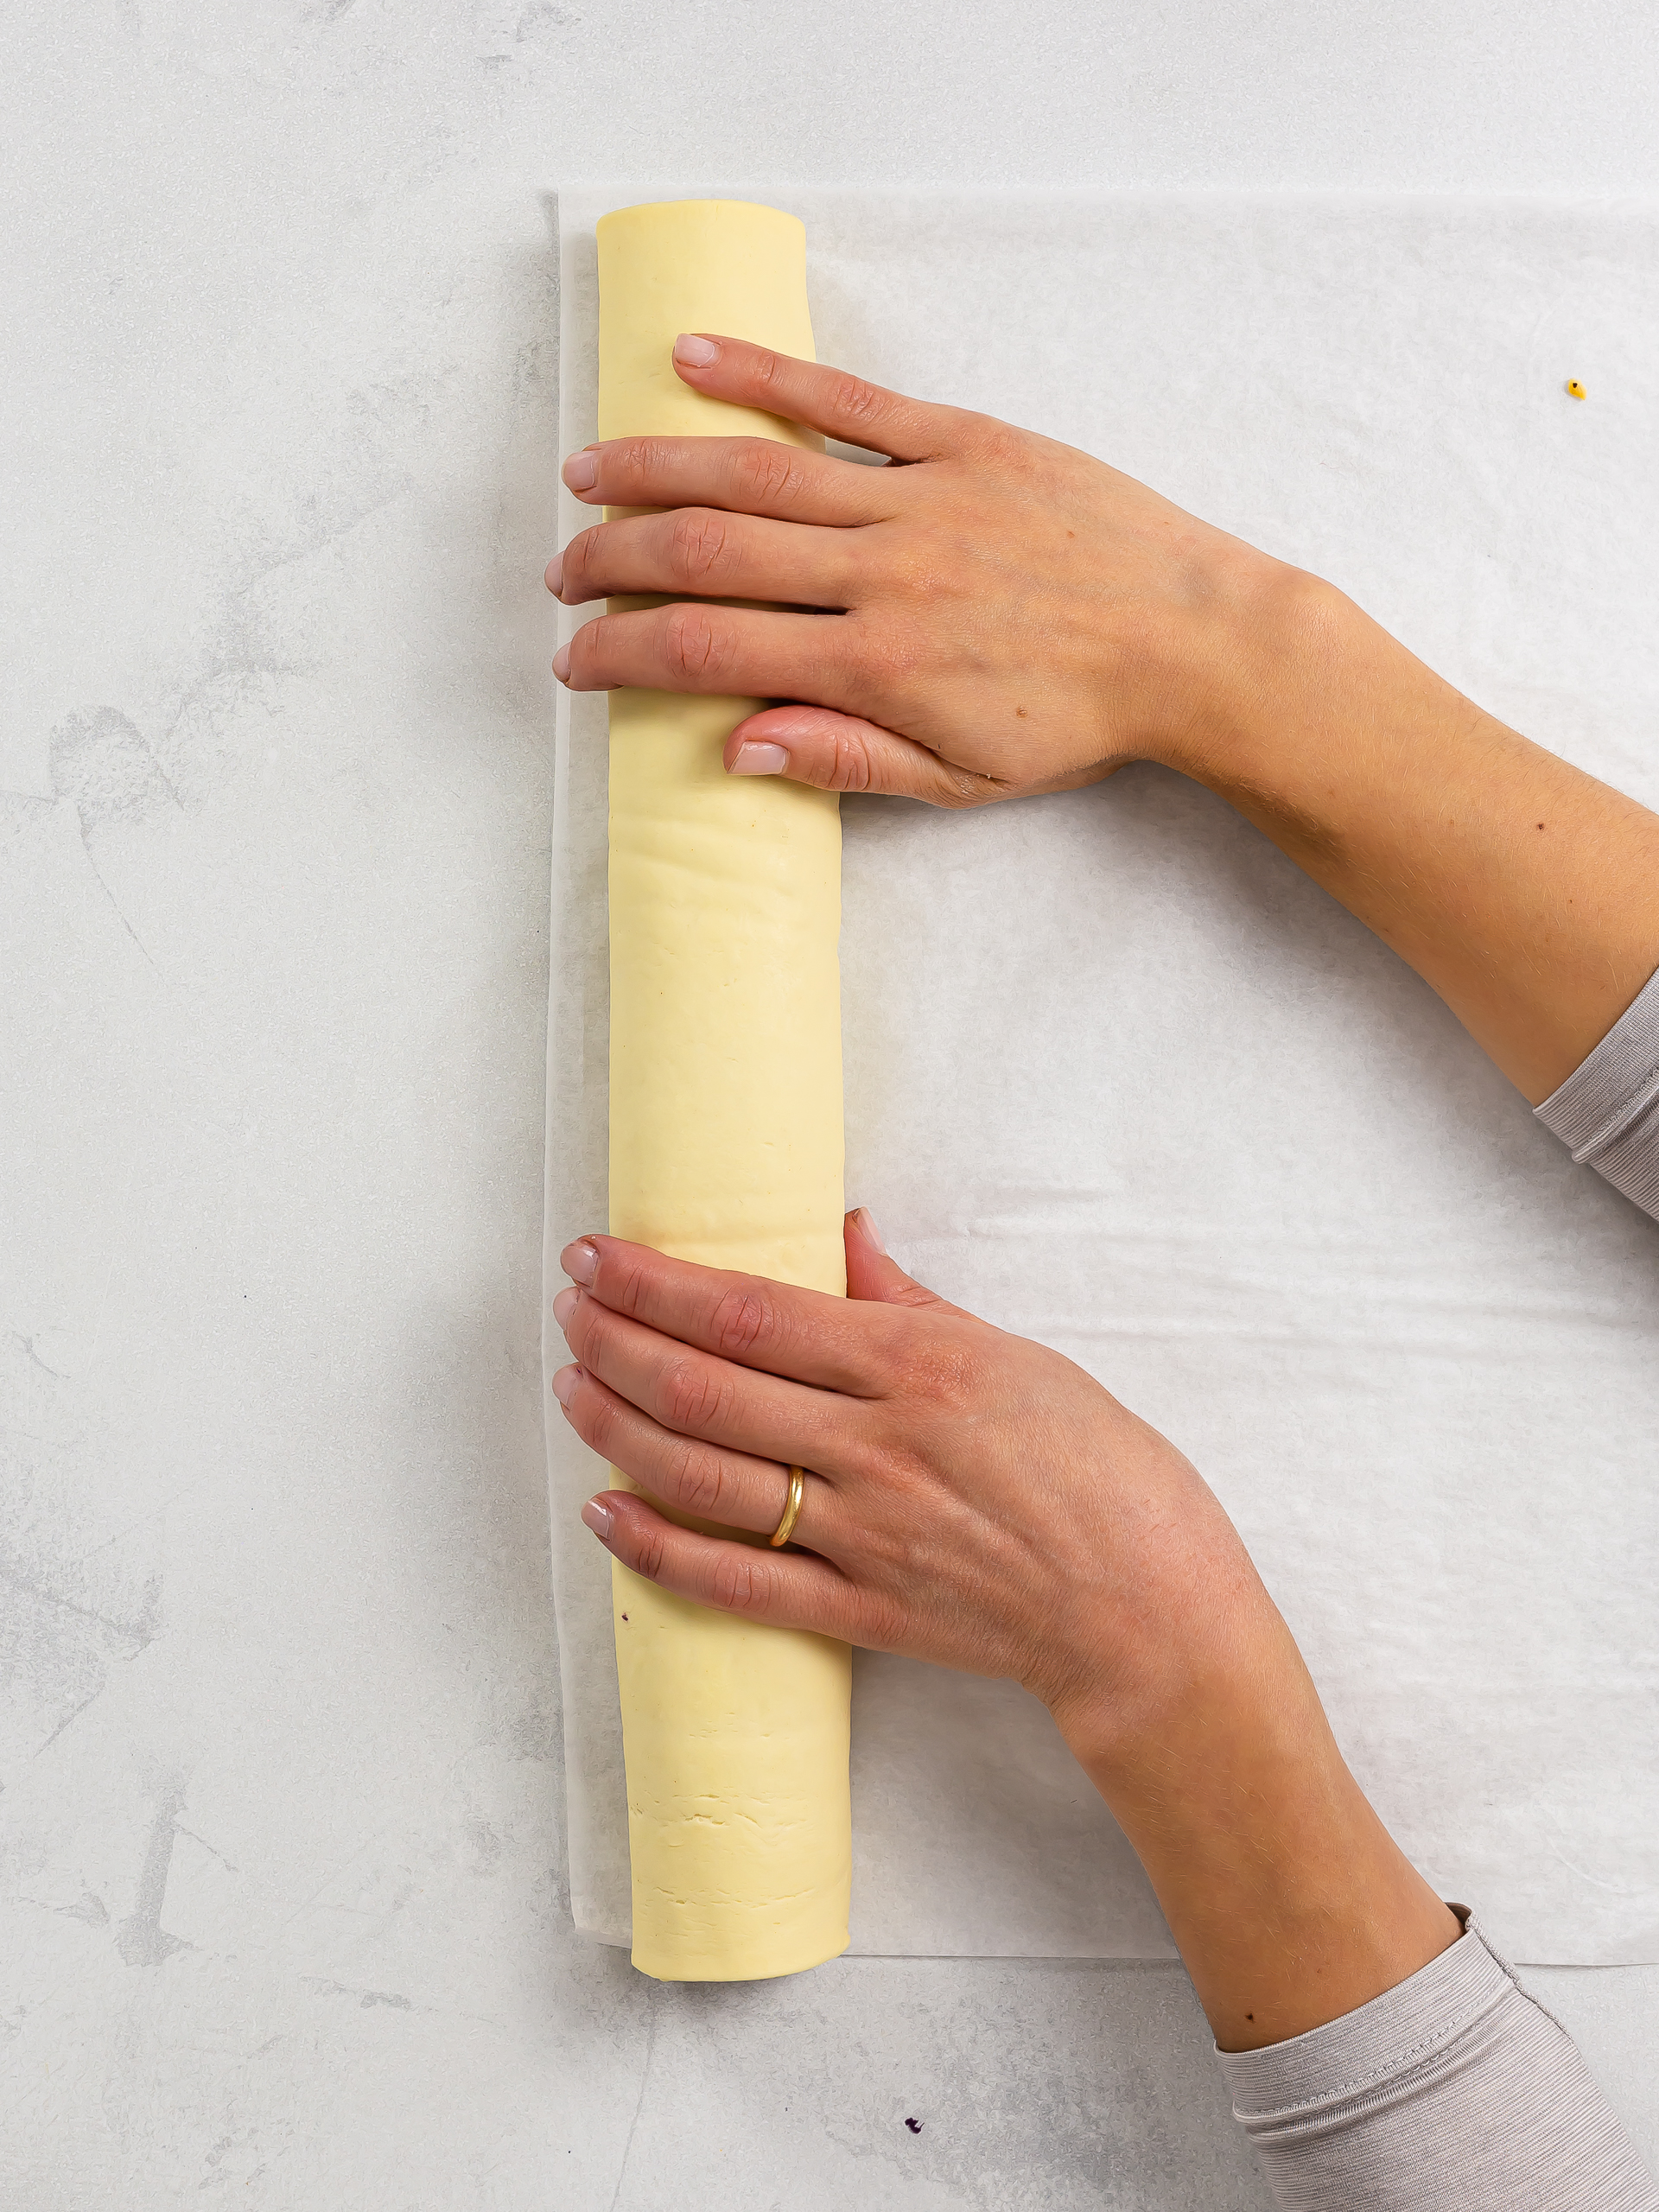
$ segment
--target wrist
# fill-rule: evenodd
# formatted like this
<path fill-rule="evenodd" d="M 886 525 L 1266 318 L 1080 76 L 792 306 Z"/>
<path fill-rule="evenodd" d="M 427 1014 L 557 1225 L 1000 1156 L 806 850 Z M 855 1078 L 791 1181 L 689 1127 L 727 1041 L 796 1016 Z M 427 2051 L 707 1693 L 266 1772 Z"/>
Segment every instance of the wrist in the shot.
<path fill-rule="evenodd" d="M 1306 739 L 1329 730 L 1332 704 L 1348 687 L 1344 675 L 1365 645 L 1395 645 L 1344 594 L 1318 575 L 1243 546 L 1229 544 L 1211 571 L 1201 617 L 1205 632 L 1200 649 L 1211 674 L 1185 724 L 1173 730 L 1158 754 L 1160 763 L 1231 796 L 1240 788 L 1256 791 L 1268 801 L 1295 804 Z M 1362 626 L 1376 634 L 1363 639 Z"/>
<path fill-rule="evenodd" d="M 1121 648 L 1113 652 L 1103 671 L 1103 713 L 1111 720 L 1122 714 L 1127 698 L 1138 702 L 1130 710 L 1141 728 L 1137 755 L 1206 783 L 1236 772 L 1247 763 L 1258 766 L 1272 749 L 1287 684 L 1320 649 L 1321 633 L 1329 634 L 1347 601 L 1321 580 L 1223 533 L 1202 529 L 1177 589 L 1164 600 L 1162 615 L 1142 633 L 1128 692 Z"/>
<path fill-rule="evenodd" d="M 1264 1611 L 1187 1657 L 1180 1682 L 1137 1701 L 1078 1690 L 1053 1707 L 1063 1732 L 1141 1859 L 1222 2048 L 1257 2048 L 1320 2025 L 1400 1983 L 1457 1938 L 1459 1925 L 1394 1842 L 1347 1767 L 1287 1628 L 1264 1599 Z"/>
<path fill-rule="evenodd" d="M 1316 1692 L 1287 1626 L 1258 1582 L 1226 1600 L 1206 1590 L 1203 1607 L 1173 1601 L 1160 1611 L 1165 1637 L 1140 1666 L 1116 1664 L 1076 1679 L 1046 1701 L 1069 1746 L 1125 1827 L 1144 1825 L 1141 1808 L 1154 1805 L 1184 1833 L 1205 1834 L 1219 1796 L 1254 1786 L 1252 1774 L 1302 1766 L 1334 1748 Z"/>

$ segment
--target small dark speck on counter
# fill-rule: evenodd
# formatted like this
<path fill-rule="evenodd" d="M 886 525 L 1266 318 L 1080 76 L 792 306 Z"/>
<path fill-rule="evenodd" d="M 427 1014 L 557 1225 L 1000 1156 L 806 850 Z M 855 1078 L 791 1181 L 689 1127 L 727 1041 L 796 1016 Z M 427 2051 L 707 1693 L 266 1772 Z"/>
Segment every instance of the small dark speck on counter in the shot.
<path fill-rule="evenodd" d="M 912 2117 L 907 2117 L 905 2121 L 906 2128 L 914 2134 L 919 2134 L 922 2130 L 923 2123 Z"/>
<path fill-rule="evenodd" d="M 629 1620 L 629 1617 L 624 1612 L 620 1617 L 625 1623 Z"/>

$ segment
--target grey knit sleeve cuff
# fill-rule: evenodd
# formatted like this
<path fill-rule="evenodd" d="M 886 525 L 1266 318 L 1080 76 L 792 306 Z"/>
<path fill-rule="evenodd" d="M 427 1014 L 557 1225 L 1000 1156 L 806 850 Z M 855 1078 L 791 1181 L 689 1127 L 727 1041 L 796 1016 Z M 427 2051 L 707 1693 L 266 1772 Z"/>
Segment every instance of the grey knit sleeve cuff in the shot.
<path fill-rule="evenodd" d="M 1217 2055 L 1239 2121 L 1251 2139 L 1277 2203 L 1287 2212 L 1659 2212 L 1659 2194 L 1563 2028 L 1528 1994 L 1469 1918 L 1464 1936 L 1402 1984 L 1330 2024 L 1262 2050 Z"/>
<path fill-rule="evenodd" d="M 1659 976 L 1657 972 L 1608 1033 L 1554 1094 L 1535 1109 L 1536 1116 L 1571 1149 L 1574 1161 L 1589 1165 L 1646 1212 L 1659 1218 Z"/>

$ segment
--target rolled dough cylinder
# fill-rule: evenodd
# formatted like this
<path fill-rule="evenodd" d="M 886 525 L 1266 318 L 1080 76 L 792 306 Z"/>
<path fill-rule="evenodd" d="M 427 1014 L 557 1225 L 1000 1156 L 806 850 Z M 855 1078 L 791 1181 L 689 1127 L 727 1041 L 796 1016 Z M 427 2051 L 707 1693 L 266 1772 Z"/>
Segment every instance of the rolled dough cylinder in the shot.
<path fill-rule="evenodd" d="M 730 778 L 721 765 L 723 739 L 760 701 L 620 690 L 610 697 L 610 1230 L 677 1255 L 845 1294 L 842 1232 L 843 1148 L 838 963 L 840 830 L 836 798 L 776 779 Z M 850 1878 L 849 1652 L 823 1637 L 744 1622 L 683 1601 L 614 1565 L 613 1600 L 628 1795 L 635 1967 L 664 1980 L 744 1980 L 804 1970 L 846 1948 Z M 601 438 L 637 434 L 752 435 L 814 444 L 797 426 L 696 395 L 673 373 L 671 349 L 679 331 L 718 331 L 811 357 L 802 225 L 786 213 L 741 202 L 692 201 L 626 208 L 599 222 Z"/>

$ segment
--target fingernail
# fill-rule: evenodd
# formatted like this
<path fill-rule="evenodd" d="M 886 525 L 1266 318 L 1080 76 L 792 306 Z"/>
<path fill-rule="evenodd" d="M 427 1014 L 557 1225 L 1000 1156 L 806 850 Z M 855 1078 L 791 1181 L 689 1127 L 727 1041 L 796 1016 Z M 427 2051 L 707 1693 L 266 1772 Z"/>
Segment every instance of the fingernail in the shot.
<path fill-rule="evenodd" d="M 560 1263 L 563 1270 L 574 1282 L 585 1286 L 591 1284 L 595 1274 L 599 1255 L 594 1246 L 585 1241 L 578 1241 L 567 1247 L 561 1255 Z"/>
<path fill-rule="evenodd" d="M 611 1531 L 612 1516 L 608 1509 L 599 1497 L 589 1500 L 582 1509 L 582 1520 L 602 1541 L 607 1541 Z"/>
<path fill-rule="evenodd" d="M 566 1367 L 558 1371 L 552 1379 L 550 1387 L 561 1407 L 568 1408 L 584 1372 L 581 1366 L 573 1364 Z"/>
<path fill-rule="evenodd" d="M 554 656 L 552 665 L 555 675 L 561 683 L 567 683 L 569 676 L 570 662 L 570 649 L 568 644 L 560 647 Z"/>
<path fill-rule="evenodd" d="M 545 582 L 547 590 L 556 597 L 560 593 L 562 588 L 563 562 L 563 553 L 556 553 L 549 563 L 545 573 Z"/>
<path fill-rule="evenodd" d="M 887 1247 L 872 1214 L 867 1207 L 861 1206 L 855 1210 L 854 1217 L 858 1225 L 861 1236 L 881 1255 L 887 1256 Z"/>
<path fill-rule="evenodd" d="M 562 1331 L 565 1330 L 571 1313 L 580 1300 L 581 1292 L 575 1288 L 567 1288 L 560 1293 L 552 1302 L 552 1315 Z"/>
<path fill-rule="evenodd" d="M 746 741 L 738 747 L 730 772 L 739 775 L 766 776 L 780 774 L 787 769 L 790 756 L 784 747 L 771 741 Z"/>
<path fill-rule="evenodd" d="M 599 464 L 596 454 L 590 450 L 571 455 L 563 465 L 563 479 L 569 489 L 578 493 L 592 489 L 596 482 Z"/>
<path fill-rule="evenodd" d="M 721 348 L 715 341 L 699 335 L 683 334 L 677 338 L 673 356 L 676 363 L 692 367 L 704 367 L 711 365 L 719 359 Z"/>

